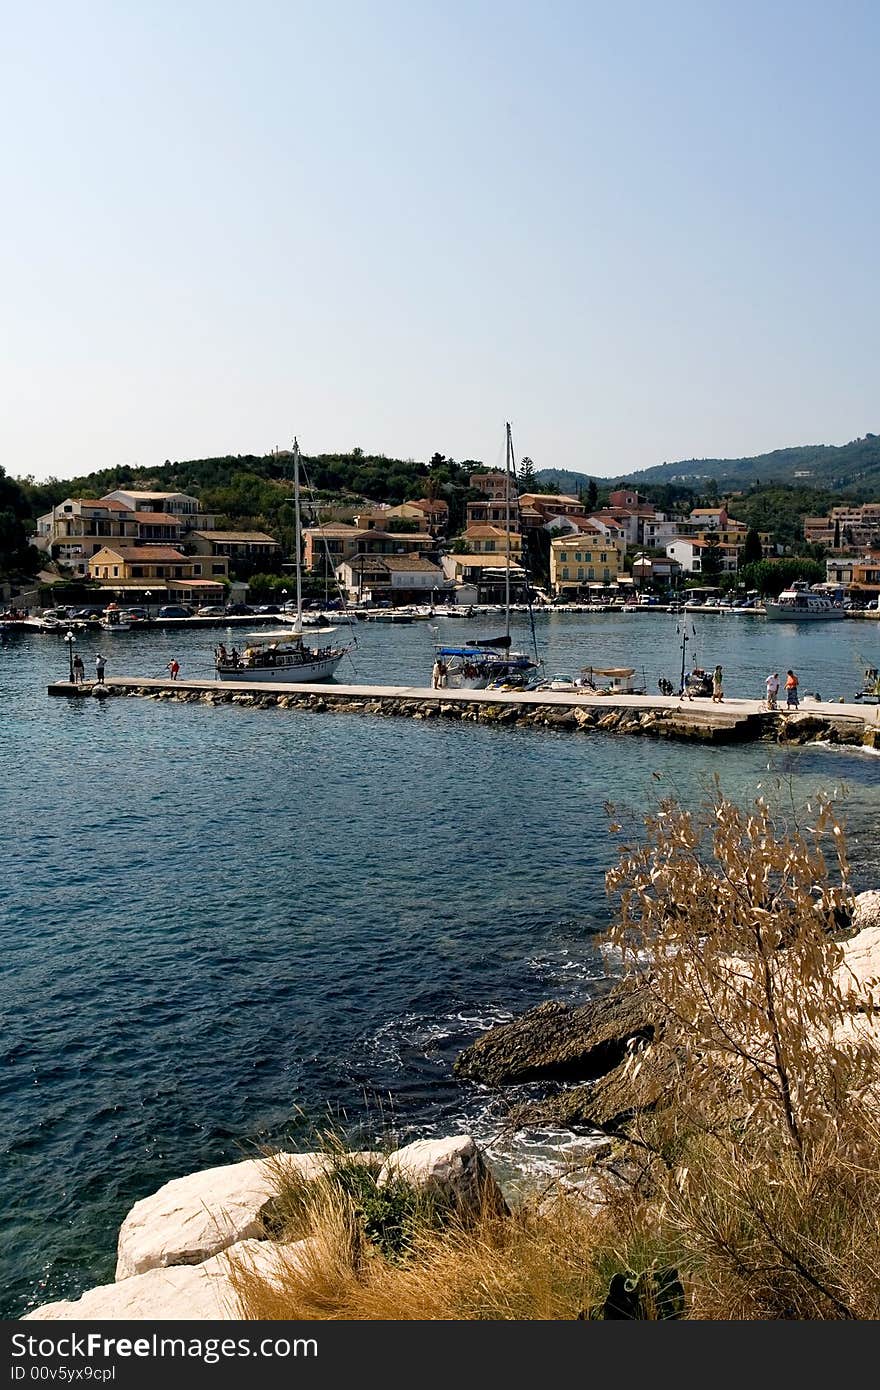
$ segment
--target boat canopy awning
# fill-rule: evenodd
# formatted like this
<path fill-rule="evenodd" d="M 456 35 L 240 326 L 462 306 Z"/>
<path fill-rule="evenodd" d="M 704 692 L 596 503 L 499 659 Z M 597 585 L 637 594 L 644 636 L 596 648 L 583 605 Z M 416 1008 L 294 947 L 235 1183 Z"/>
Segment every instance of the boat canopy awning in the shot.
<path fill-rule="evenodd" d="M 611 677 L 624 677 L 633 675 L 635 672 L 635 668 L 600 668 L 588 666 L 581 669 L 585 673 L 590 673 L 596 675 Z"/>
<path fill-rule="evenodd" d="M 441 657 L 451 657 L 455 656 L 468 657 L 476 659 L 484 658 L 486 655 L 485 651 L 475 646 L 468 647 L 444 647 L 438 648 L 436 654 Z"/>
<path fill-rule="evenodd" d="M 496 638 L 488 639 L 477 639 L 475 645 L 481 648 L 508 648 L 511 643 L 511 639 L 510 635 L 503 635 Z"/>

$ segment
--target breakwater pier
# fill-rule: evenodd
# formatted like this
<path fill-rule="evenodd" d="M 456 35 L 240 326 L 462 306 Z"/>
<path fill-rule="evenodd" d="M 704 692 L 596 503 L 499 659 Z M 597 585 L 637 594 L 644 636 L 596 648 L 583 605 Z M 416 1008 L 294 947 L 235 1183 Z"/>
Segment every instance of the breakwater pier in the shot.
<path fill-rule="evenodd" d="M 634 734 L 715 743 L 727 743 L 765 739 L 782 742 L 827 742 L 880 749 L 880 706 L 805 699 L 799 710 L 768 711 L 760 700 L 728 699 L 719 704 L 698 697 L 690 700 L 675 696 L 578 694 L 548 691 L 452 690 L 406 686 L 233 682 L 116 676 L 102 684 L 57 682 L 48 685 L 48 695 L 79 698 L 96 695 L 105 698 L 125 696 L 209 706 L 228 704 L 265 709 L 294 709 L 315 712 L 467 721 L 486 724 Z"/>

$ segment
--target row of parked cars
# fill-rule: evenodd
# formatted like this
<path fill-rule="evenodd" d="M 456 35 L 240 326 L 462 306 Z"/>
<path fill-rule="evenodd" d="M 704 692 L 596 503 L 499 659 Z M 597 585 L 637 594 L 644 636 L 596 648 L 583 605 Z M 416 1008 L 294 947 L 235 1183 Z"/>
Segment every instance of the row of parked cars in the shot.
<path fill-rule="evenodd" d="M 227 605 L 205 605 L 198 607 L 182 604 L 163 605 L 156 610 L 148 609 L 144 606 L 126 606 L 122 611 L 127 615 L 147 622 L 151 617 L 166 618 L 182 618 L 194 616 L 208 616 L 212 617 L 291 613 L 296 611 L 296 603 L 288 602 L 282 605 L 273 603 L 253 606 L 238 601 Z M 87 605 L 82 607 L 60 606 L 47 611 L 44 615 L 60 619 L 93 620 L 101 619 L 106 611 L 106 605 Z M 303 606 L 316 609 L 328 606 L 312 601 Z"/>

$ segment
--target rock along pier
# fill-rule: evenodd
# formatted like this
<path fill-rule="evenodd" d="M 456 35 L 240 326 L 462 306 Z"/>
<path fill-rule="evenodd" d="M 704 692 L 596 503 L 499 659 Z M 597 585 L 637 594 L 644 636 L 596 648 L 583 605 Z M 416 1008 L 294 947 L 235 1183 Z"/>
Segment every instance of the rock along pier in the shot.
<path fill-rule="evenodd" d="M 401 686 L 224 682 L 126 676 L 108 678 L 104 684 L 57 682 L 48 686 L 48 695 L 80 698 L 132 696 L 179 703 L 289 709 L 313 712 L 456 720 L 484 724 L 637 734 L 720 744 L 761 739 L 793 743 L 824 742 L 880 749 L 880 707 L 807 700 L 798 711 L 769 711 L 757 700 L 729 699 L 714 705 L 711 700 L 642 695 L 607 695 L 544 691 L 451 690 Z"/>

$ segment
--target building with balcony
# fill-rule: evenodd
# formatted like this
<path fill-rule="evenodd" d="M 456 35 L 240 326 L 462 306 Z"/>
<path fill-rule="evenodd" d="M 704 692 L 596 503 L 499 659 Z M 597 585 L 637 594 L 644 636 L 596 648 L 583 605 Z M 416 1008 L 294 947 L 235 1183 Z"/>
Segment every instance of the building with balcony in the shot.
<path fill-rule="evenodd" d="M 556 596 L 576 597 L 588 594 L 590 586 L 615 584 L 622 569 L 622 551 L 598 532 L 593 531 L 592 537 L 586 533 L 553 537 L 550 548 L 550 588 Z"/>
<path fill-rule="evenodd" d="M 268 534 L 257 531 L 235 531 L 195 530 L 187 536 L 187 548 L 191 553 L 209 556 L 223 556 L 232 563 L 263 564 L 270 570 L 281 560 L 282 545 Z"/>
<path fill-rule="evenodd" d="M 445 577 L 452 582 L 457 602 L 492 603 L 504 603 L 509 573 L 509 581 L 511 602 L 525 602 L 529 593 L 528 573 L 512 555 L 509 566 L 505 555 L 452 553 L 441 557 L 441 564 Z"/>
<path fill-rule="evenodd" d="M 186 556 L 177 548 L 156 546 L 118 547 L 107 544 L 89 559 L 88 577 L 128 602 L 144 601 L 144 595 L 149 591 L 152 602 L 172 601 L 206 603 L 225 599 L 228 562 L 224 557 Z"/>
<path fill-rule="evenodd" d="M 466 551 L 475 554 L 494 554 L 505 555 L 509 546 L 512 557 L 520 557 L 522 550 L 522 536 L 514 529 L 509 532 L 502 526 L 487 524 L 469 524 L 460 540 L 463 544 Z"/>
<path fill-rule="evenodd" d="M 361 554 L 341 563 L 335 571 L 338 580 L 349 601 L 355 603 L 383 603 L 387 601 L 393 606 L 430 603 L 434 594 L 450 587 L 441 567 L 416 552 L 406 555 L 381 555 Z"/>
<path fill-rule="evenodd" d="M 399 533 L 371 528 L 361 528 L 343 523 L 329 523 L 321 527 L 303 529 L 304 554 L 303 563 L 309 573 L 324 574 L 327 554 L 334 569 L 342 562 L 358 554 L 404 555 L 413 552 L 430 556 L 436 552 L 437 542 L 429 532 Z"/>

